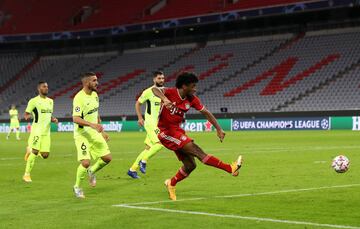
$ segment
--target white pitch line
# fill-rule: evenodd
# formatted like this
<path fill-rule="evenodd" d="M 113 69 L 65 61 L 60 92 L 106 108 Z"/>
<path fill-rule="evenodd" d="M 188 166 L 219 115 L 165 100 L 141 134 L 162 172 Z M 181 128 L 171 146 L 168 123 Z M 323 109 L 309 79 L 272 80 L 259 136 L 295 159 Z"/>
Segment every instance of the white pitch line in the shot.
<path fill-rule="evenodd" d="M 202 197 L 204 198 L 201 197 L 197 198 L 193 198 L 183 199 L 179 199 L 175 201 L 171 200 L 156 201 L 148 202 L 141 202 L 133 203 L 129 203 L 114 205 L 113 206 L 129 205 L 133 206 L 140 205 L 149 205 L 163 203 L 172 203 L 181 202 L 194 201 L 205 200 L 215 198 L 215 197 L 210 198 Z"/>
<path fill-rule="evenodd" d="M 329 161 L 314 161 L 314 164 L 320 164 L 331 163 Z"/>
<path fill-rule="evenodd" d="M 250 194 L 229 195 L 223 196 L 216 196 L 216 198 L 233 198 L 237 197 L 254 196 L 268 195 L 277 194 L 287 193 L 300 192 L 312 191 L 319 190 L 327 189 L 342 188 L 346 188 L 351 187 L 360 186 L 360 184 L 351 184 L 347 185 L 343 185 L 331 186 L 327 186 L 312 188 L 293 189 L 276 191 L 265 192 Z"/>
<path fill-rule="evenodd" d="M 124 204 L 114 205 L 112 206 L 129 205 L 133 206 L 140 205 L 149 205 L 163 203 L 171 203 L 193 201 L 205 200 L 209 199 L 224 198 L 235 198 L 253 196 L 258 196 L 269 195 L 287 193 L 304 192 L 309 191 L 313 191 L 326 189 L 343 188 L 353 187 L 360 186 L 360 184 L 349 184 L 347 185 L 326 186 L 321 187 L 307 188 L 297 189 L 293 189 L 274 191 L 255 193 L 236 194 L 234 195 L 214 196 L 210 197 L 196 198 L 181 199 L 176 201 L 168 200 L 157 201 L 149 202 L 126 203 Z"/>
<path fill-rule="evenodd" d="M 271 222 L 274 223 L 290 224 L 295 225 L 303 225 L 321 227 L 337 228 L 346 229 L 360 229 L 360 227 L 354 226 L 341 225 L 331 224 L 323 224 L 310 222 L 300 221 L 284 220 L 268 218 L 255 217 L 247 216 L 234 215 L 220 214 L 204 212 L 190 211 L 180 210 L 166 209 L 160 208 L 144 207 L 140 206 L 120 205 L 116 205 L 116 207 L 128 208 L 142 210 L 155 211 L 181 214 L 196 215 L 208 216 L 212 217 L 227 218 L 239 219 L 253 221 Z"/>

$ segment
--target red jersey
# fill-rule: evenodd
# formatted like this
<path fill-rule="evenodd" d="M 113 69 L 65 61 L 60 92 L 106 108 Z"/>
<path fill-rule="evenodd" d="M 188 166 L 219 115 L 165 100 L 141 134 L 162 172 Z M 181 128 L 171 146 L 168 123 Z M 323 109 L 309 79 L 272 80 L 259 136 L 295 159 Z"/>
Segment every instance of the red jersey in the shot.
<path fill-rule="evenodd" d="M 185 113 L 192 107 L 199 111 L 205 108 L 204 107 L 200 100 L 197 96 L 193 96 L 185 98 L 186 99 L 182 99 L 177 88 L 164 88 L 164 95 L 173 103 L 175 103 L 175 108 L 168 110 L 164 105 L 161 111 L 159 117 L 158 127 L 162 130 L 168 129 L 170 128 L 174 128 L 178 129 L 184 120 Z"/>

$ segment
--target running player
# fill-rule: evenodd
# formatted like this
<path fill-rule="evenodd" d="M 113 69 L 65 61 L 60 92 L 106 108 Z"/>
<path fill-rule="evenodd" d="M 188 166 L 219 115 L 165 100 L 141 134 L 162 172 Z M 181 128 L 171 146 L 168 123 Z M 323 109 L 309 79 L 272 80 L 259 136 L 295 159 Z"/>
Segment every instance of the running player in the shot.
<path fill-rule="evenodd" d="M 98 82 L 96 74 L 91 72 L 81 74 L 81 78 L 83 89 L 76 94 L 73 101 L 74 138 L 77 151 L 77 157 L 80 164 L 77 169 L 76 180 L 75 184 L 73 188 L 76 198 L 85 198 L 83 191 L 81 188 L 81 182 L 88 173 L 90 185 L 95 188 L 96 184 L 96 180 L 95 173 L 108 164 L 109 164 L 112 158 L 107 142 L 109 140 L 109 136 L 104 131 L 98 111 L 99 109 L 99 98 L 97 94 L 97 90 Z M 91 158 L 97 160 L 94 165 L 90 167 Z"/>
<path fill-rule="evenodd" d="M 22 179 L 26 182 L 32 182 L 30 174 L 35 162 L 36 157 L 40 152 L 42 159 L 47 159 L 49 155 L 50 151 L 51 144 L 50 133 L 50 126 L 52 121 L 56 123 L 59 121 L 54 117 L 52 116 L 53 110 L 54 105 L 53 100 L 47 97 L 48 93 L 48 84 L 43 81 L 39 82 L 37 87 L 39 95 L 31 99 L 28 103 L 24 116 L 25 120 L 29 120 L 32 116 L 33 120 L 31 133 L 28 141 L 28 145 L 31 150 L 28 154 L 26 161 L 26 166 L 25 173 Z"/>
<path fill-rule="evenodd" d="M 166 88 L 162 91 L 156 88 L 152 89 L 155 95 L 161 99 L 165 106 L 160 113 L 158 126 L 160 130 L 158 137 L 162 144 L 167 148 L 174 151 L 180 161 L 182 161 L 183 165 L 174 177 L 165 181 L 166 186 L 171 200 L 176 200 L 176 196 L 175 187 L 177 183 L 189 176 L 189 175 L 196 167 L 195 157 L 203 163 L 223 170 L 237 177 L 242 164 L 242 156 L 239 156 L 237 160 L 231 164 L 224 163 L 214 156 L 207 154 L 186 135 L 184 130 L 180 126 L 184 119 L 185 113 L 192 107 L 201 112 L 216 129 L 218 137 L 222 143 L 225 136 L 224 132 L 211 112 L 206 109 L 197 96 L 193 95 L 196 91 L 196 86 L 198 79 L 194 73 L 184 72 L 177 77 L 176 84 L 176 88 Z"/>
<path fill-rule="evenodd" d="M 164 85 L 164 74 L 160 71 L 156 71 L 153 75 L 153 79 L 154 85 L 150 87 L 143 91 L 141 95 L 136 102 L 135 107 L 138 118 L 138 122 L 139 126 L 144 126 L 147 134 L 144 142 L 145 144 L 145 149 L 140 153 L 131 167 L 126 174 L 135 179 L 140 178 L 137 173 L 137 169 L 138 169 L 140 165 L 140 171 L 144 174 L 146 173 L 146 169 L 147 161 L 163 148 L 163 146 L 160 142 L 157 136 L 158 130 L 157 126 L 158 122 L 158 118 L 161 106 L 161 99 L 154 95 L 152 91 L 153 87 L 162 88 Z M 146 101 L 145 120 L 144 119 L 141 112 L 141 105 L 145 103 Z"/>
<path fill-rule="evenodd" d="M 11 107 L 10 111 L 9 109 L 10 123 L 10 128 L 6 138 L 8 140 L 12 131 L 16 133 L 16 139 L 19 140 L 20 140 L 20 132 L 19 130 L 20 126 L 18 114 L 18 110 L 17 110 L 15 105 L 13 104 Z"/>

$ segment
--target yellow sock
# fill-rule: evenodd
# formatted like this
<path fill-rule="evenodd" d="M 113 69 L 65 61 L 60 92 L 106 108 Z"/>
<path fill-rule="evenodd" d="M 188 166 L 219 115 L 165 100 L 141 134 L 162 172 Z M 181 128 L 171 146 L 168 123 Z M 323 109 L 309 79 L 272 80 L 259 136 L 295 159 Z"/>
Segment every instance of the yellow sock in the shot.
<path fill-rule="evenodd" d="M 147 152 L 148 150 L 146 150 L 146 149 L 142 151 L 138 156 L 133 164 L 130 169 L 132 171 L 137 171 L 137 170 L 139 167 L 139 165 L 138 165 L 140 161 Z"/>
<path fill-rule="evenodd" d="M 75 186 L 76 187 L 80 187 L 81 183 L 81 181 L 85 178 L 87 171 L 87 169 L 80 164 L 77 169 L 76 179 Z"/>
<path fill-rule="evenodd" d="M 31 171 L 34 165 L 36 157 L 38 156 L 33 153 L 30 153 L 30 154 L 26 163 L 25 175 L 26 174 L 30 174 Z"/>
<path fill-rule="evenodd" d="M 96 163 L 92 166 L 90 170 L 91 170 L 92 173 L 96 173 L 97 171 L 101 169 L 108 164 L 105 162 L 100 158 L 99 158 Z"/>
<path fill-rule="evenodd" d="M 159 143 L 152 145 L 150 149 L 143 155 L 143 158 L 141 158 L 142 160 L 146 162 L 146 161 L 152 157 L 163 148 L 163 145 Z"/>

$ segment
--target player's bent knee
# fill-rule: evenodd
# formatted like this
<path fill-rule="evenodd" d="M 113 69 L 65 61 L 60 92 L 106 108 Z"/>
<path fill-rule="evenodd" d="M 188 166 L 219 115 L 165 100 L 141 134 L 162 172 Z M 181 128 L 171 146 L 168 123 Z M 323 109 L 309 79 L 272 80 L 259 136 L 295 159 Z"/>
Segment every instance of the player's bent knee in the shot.
<path fill-rule="evenodd" d="M 41 155 L 43 159 L 47 159 L 49 157 L 49 153 L 41 153 Z"/>
<path fill-rule="evenodd" d="M 189 174 L 194 170 L 196 169 L 196 164 L 195 163 L 193 164 L 188 164 L 184 167 L 184 171 L 188 174 Z"/>
<path fill-rule="evenodd" d="M 112 158 L 108 158 L 106 159 L 102 159 L 105 163 L 109 164 L 111 162 Z"/>
<path fill-rule="evenodd" d="M 82 159 L 81 164 L 84 168 L 88 168 L 90 165 L 90 160 L 83 160 Z"/>
<path fill-rule="evenodd" d="M 195 164 L 191 164 L 189 168 L 190 171 L 188 172 L 190 172 L 196 169 L 197 165 L 194 163 Z"/>
<path fill-rule="evenodd" d="M 36 155 L 38 155 L 39 151 L 40 150 L 32 149 L 32 153 Z"/>
<path fill-rule="evenodd" d="M 108 164 L 109 163 L 112 161 L 112 156 L 113 155 L 110 154 L 106 155 L 100 158 L 104 161 L 104 162 Z"/>

